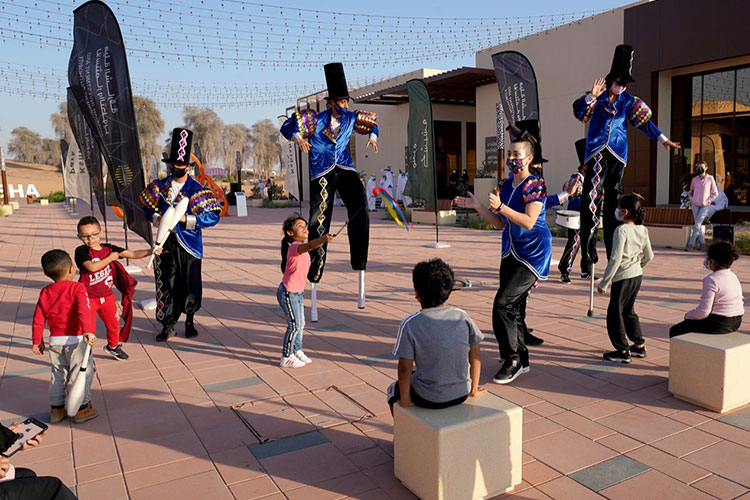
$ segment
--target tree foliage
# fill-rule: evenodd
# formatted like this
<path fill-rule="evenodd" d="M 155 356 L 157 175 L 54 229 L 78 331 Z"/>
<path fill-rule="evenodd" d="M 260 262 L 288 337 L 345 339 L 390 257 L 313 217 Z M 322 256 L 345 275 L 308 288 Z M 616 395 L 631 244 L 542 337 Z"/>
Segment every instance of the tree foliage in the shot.
<path fill-rule="evenodd" d="M 256 176 L 267 178 L 272 170 L 280 161 L 281 150 L 278 127 L 269 119 L 266 119 L 252 124 L 251 131 L 252 157 Z"/>
<path fill-rule="evenodd" d="M 223 132 L 223 151 L 222 160 L 227 173 L 237 178 L 236 165 L 236 153 L 238 150 L 241 154 L 242 165 L 251 158 L 252 147 L 250 131 L 244 124 L 231 124 L 225 126 Z"/>
<path fill-rule="evenodd" d="M 193 106 L 186 106 L 183 111 L 183 118 L 185 122 L 185 126 L 194 132 L 193 142 L 200 145 L 204 167 L 208 168 L 223 156 L 223 134 L 224 124 L 215 111 L 209 108 L 201 108 Z"/>
<path fill-rule="evenodd" d="M 141 96 L 133 96 L 133 101 L 142 162 L 144 169 L 149 172 L 151 165 L 150 158 L 152 154 L 158 162 L 161 157 L 162 148 L 159 144 L 159 138 L 163 132 L 165 124 L 158 109 L 152 100 Z"/>

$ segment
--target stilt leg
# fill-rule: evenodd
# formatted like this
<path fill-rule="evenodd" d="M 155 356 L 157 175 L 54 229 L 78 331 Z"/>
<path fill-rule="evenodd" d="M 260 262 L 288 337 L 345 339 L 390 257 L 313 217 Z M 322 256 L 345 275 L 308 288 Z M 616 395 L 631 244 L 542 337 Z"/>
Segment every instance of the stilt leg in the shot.
<path fill-rule="evenodd" d="M 316 283 L 312 283 L 311 302 L 311 322 L 318 322 L 317 297 L 317 290 Z"/>
<path fill-rule="evenodd" d="M 358 301 L 358 309 L 365 309 L 365 271 L 360 269 L 359 274 L 359 278 Z"/>
<path fill-rule="evenodd" d="M 594 314 L 594 291 L 595 285 L 594 287 L 595 273 L 595 263 L 592 263 L 591 267 L 590 290 L 590 296 L 589 309 L 587 314 L 591 318 Z"/>

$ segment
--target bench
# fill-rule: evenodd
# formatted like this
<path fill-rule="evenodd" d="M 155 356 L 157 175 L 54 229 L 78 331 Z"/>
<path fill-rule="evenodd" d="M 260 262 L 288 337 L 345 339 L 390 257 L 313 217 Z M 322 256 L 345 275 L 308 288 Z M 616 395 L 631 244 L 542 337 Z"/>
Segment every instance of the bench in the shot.
<path fill-rule="evenodd" d="M 397 403 L 394 407 L 394 474 L 406 487 L 423 500 L 470 500 L 491 498 L 509 491 L 521 482 L 522 408 L 489 393 L 479 398 L 470 398 L 463 404 L 440 410 L 433 410 L 416 407 L 402 408 Z"/>
<path fill-rule="evenodd" d="M 656 230 L 649 229 L 649 236 L 652 246 L 672 248 L 685 248 L 690 234 L 691 228 L 694 224 L 692 210 L 668 207 L 646 207 L 646 214 L 645 225 L 649 228 L 656 228 Z"/>
<path fill-rule="evenodd" d="M 679 399 L 722 413 L 744 405 L 750 402 L 750 335 L 735 332 L 727 334 L 704 334 L 692 333 L 670 338 L 669 383 L 669 392 Z"/>

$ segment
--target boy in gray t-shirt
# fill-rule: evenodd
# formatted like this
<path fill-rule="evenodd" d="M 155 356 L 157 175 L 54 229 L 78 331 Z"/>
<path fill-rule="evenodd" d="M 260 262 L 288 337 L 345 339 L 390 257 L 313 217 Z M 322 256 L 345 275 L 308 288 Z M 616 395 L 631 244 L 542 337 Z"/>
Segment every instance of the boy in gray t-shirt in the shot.
<path fill-rule="evenodd" d="M 454 282 L 453 270 L 441 258 L 418 263 L 413 270 L 413 283 L 417 298 L 423 309 L 409 316 L 401 323 L 393 353 L 399 357 L 398 368 L 398 380 L 388 388 L 388 401 L 391 407 L 399 400 L 402 407 L 416 406 L 438 409 L 460 404 L 468 397 L 482 396 L 484 388 L 478 386 L 481 366 L 479 345 L 484 336 L 465 311 L 444 305 L 451 293 Z"/>

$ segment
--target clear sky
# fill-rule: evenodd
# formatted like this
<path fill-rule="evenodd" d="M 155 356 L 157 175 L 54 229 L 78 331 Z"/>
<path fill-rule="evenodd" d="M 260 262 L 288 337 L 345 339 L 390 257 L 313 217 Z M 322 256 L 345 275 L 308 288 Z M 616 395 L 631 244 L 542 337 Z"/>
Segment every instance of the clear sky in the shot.
<path fill-rule="evenodd" d="M 322 65 L 331 61 L 343 61 L 349 84 L 362 85 L 424 67 L 442 69 L 474 65 L 475 51 L 589 14 L 633 3 L 625 0 L 528 0 L 523 2 L 504 0 L 383 0 L 367 3 L 339 0 L 331 0 L 325 3 L 290 0 L 283 4 L 273 0 L 252 3 L 241 0 L 114 0 L 106 2 L 118 16 L 128 54 L 133 93 L 154 99 L 166 123 L 164 137 L 172 127 L 182 124 L 183 105 L 211 105 L 225 123 L 251 124 L 265 118 L 273 119 L 294 103 L 294 97 L 326 88 Z M 7 147 L 12 128 L 24 125 L 46 137 L 54 137 L 49 118 L 65 95 L 67 65 L 72 45 L 72 11 L 82 0 L 4 0 L 0 16 L 0 146 Z"/>

